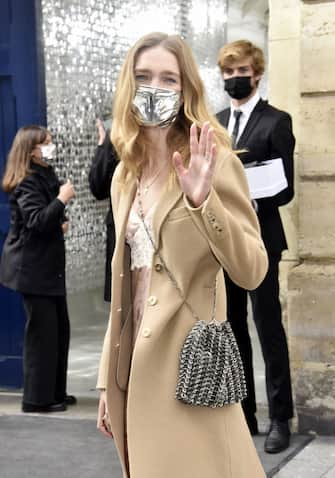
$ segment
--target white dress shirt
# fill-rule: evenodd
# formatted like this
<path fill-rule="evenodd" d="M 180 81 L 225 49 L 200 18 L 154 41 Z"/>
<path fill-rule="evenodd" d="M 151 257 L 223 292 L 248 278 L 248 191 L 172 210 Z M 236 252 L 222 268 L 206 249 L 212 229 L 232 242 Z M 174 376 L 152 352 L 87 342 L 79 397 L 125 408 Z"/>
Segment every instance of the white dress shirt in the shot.
<path fill-rule="evenodd" d="M 248 121 L 253 110 L 258 102 L 260 98 L 259 91 L 258 93 L 258 89 L 255 94 L 245 103 L 237 107 L 231 103 L 230 107 L 231 109 L 230 116 L 227 129 L 230 136 L 231 136 L 233 131 L 235 122 L 234 111 L 238 110 L 242 112 L 239 123 L 239 129 L 236 141 L 239 139 Z"/>

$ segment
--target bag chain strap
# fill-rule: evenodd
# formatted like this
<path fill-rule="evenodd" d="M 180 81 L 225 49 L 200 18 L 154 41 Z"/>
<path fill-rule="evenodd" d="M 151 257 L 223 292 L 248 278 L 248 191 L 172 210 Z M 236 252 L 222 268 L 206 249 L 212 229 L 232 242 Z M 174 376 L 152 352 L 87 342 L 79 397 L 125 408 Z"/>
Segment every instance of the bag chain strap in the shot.
<path fill-rule="evenodd" d="M 187 301 L 184 296 L 183 293 L 174 276 L 167 266 L 159 250 L 156 246 L 148 228 L 147 224 L 145 223 L 145 219 L 141 197 L 140 188 L 140 182 L 137 178 L 137 187 L 138 209 L 140 218 L 143 224 L 145 230 L 154 250 L 155 254 L 157 254 L 163 267 L 165 270 L 170 280 L 178 292 L 183 302 L 187 307 L 195 320 L 199 321 L 200 319 L 192 307 Z M 213 306 L 212 313 L 211 322 L 216 322 L 216 305 L 217 283 L 217 279 L 216 277 L 213 298 Z"/>

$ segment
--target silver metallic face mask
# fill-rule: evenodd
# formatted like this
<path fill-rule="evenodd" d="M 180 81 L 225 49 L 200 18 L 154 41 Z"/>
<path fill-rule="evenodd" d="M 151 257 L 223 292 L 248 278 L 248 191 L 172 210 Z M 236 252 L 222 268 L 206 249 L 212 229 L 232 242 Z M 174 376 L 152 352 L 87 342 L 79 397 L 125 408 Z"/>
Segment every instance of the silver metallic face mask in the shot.
<path fill-rule="evenodd" d="M 162 88 L 153 87 L 145 85 L 139 85 L 136 90 L 135 96 L 133 100 L 133 111 L 139 124 L 145 126 L 155 126 L 164 127 L 170 125 L 175 119 L 179 111 L 181 104 L 181 93 L 173 90 Z"/>

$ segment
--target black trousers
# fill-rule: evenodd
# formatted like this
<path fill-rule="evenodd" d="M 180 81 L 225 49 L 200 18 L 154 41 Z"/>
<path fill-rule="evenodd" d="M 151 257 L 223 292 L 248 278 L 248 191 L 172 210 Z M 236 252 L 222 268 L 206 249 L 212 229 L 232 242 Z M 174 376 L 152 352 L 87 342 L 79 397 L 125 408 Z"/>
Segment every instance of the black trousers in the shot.
<path fill-rule="evenodd" d="M 24 340 L 24 385 L 23 402 L 38 405 L 47 405 L 64 401 L 66 393 L 66 385 L 70 331 L 66 296 L 40 296 L 23 294 L 23 301 L 27 317 Z"/>
<path fill-rule="evenodd" d="M 266 386 L 270 419 L 288 420 L 293 417 L 293 407 L 288 349 L 286 337 L 282 322 L 281 305 L 279 299 L 279 282 L 278 277 L 281 254 L 269 254 L 269 269 L 263 282 L 255 291 L 249 291 L 253 310 L 253 315 L 259 338 L 265 365 Z M 256 403 L 252 351 L 251 341 L 247 323 L 247 291 L 239 287 L 225 274 L 227 294 L 227 315 L 230 322 L 238 344 L 245 372 L 248 395 L 242 404 L 246 418 L 252 420 L 256 412 Z"/>

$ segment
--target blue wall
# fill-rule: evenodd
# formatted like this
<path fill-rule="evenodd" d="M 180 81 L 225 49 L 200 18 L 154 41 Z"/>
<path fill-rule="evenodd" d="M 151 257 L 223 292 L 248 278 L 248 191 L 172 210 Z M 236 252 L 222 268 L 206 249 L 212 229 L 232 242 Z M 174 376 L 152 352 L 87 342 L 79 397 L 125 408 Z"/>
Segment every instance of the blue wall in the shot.
<path fill-rule="evenodd" d="M 1 0 L 0 31 L 0 176 L 2 177 L 8 152 L 17 129 L 24 125 L 32 123 L 46 125 L 46 109 L 43 52 L 41 29 L 41 10 L 40 1 L 30 0 Z M 0 285 L 0 387 L 22 387 L 22 348 L 25 317 L 20 296 L 16 293 L 5 288 Z M 0 254 L 9 228 L 9 212 L 7 195 L 1 190 L 0 195 Z"/>

